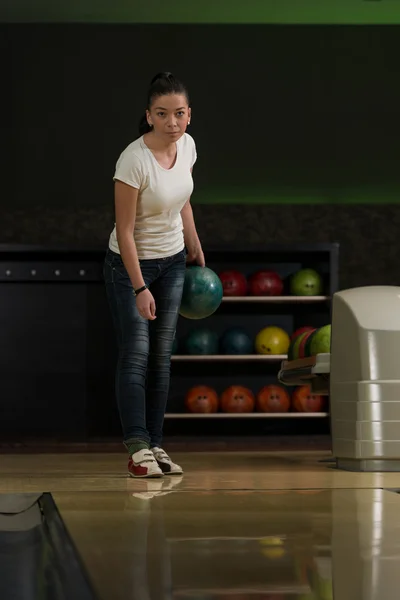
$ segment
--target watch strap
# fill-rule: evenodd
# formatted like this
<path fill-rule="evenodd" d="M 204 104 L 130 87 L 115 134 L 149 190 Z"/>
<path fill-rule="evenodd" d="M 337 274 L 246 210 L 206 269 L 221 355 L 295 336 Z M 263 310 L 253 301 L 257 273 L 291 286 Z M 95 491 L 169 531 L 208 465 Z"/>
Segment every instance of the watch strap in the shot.
<path fill-rule="evenodd" d="M 142 287 L 135 290 L 134 291 L 135 296 L 136 296 L 145 290 L 148 289 L 147 286 L 148 285 L 146 285 L 142 286 Z"/>

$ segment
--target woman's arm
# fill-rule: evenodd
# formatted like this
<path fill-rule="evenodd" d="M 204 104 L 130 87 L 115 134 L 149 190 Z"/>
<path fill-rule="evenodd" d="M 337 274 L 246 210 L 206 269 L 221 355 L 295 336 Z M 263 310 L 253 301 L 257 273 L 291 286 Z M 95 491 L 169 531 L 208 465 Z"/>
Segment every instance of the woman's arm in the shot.
<path fill-rule="evenodd" d="M 194 220 L 193 210 L 189 198 L 181 211 L 181 215 L 183 224 L 185 245 L 188 251 L 187 262 L 195 262 L 200 266 L 205 267 L 205 262 L 204 255 L 202 249 L 200 240 L 198 236 Z"/>
<path fill-rule="evenodd" d="M 144 286 L 144 282 L 139 263 L 136 246 L 133 235 L 135 224 L 138 193 L 138 189 L 117 180 L 115 183 L 115 203 L 116 231 L 118 244 L 125 267 L 129 275 L 134 289 L 138 289 Z"/>
<path fill-rule="evenodd" d="M 119 248 L 123 262 L 131 281 L 134 291 L 142 288 L 145 284 L 142 274 L 138 258 L 136 246 L 133 236 L 136 218 L 136 213 L 138 193 L 138 189 L 116 180 L 115 185 L 115 199 L 116 231 Z M 156 308 L 154 298 L 149 290 L 145 289 L 136 296 L 136 304 L 140 315 L 144 318 L 152 320 L 156 318 L 155 313 Z"/>

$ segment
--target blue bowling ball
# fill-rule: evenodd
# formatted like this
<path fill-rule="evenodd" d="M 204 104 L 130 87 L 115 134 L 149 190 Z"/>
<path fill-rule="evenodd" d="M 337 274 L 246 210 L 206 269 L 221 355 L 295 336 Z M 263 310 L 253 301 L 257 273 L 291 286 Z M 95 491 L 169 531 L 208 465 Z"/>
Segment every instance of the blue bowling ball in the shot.
<path fill-rule="evenodd" d="M 203 329 L 197 329 L 191 332 L 187 337 L 185 343 L 185 347 L 188 354 L 193 355 L 209 355 L 218 354 L 218 337 L 217 333 L 211 330 L 201 328 Z"/>
<path fill-rule="evenodd" d="M 193 266 L 187 266 L 180 309 L 180 315 L 189 319 L 203 319 L 211 315 L 217 310 L 221 303 L 223 295 L 223 288 L 222 283 L 217 274 L 207 267 Z"/>
<path fill-rule="evenodd" d="M 246 355 L 254 353 L 254 345 L 251 339 L 244 329 L 238 327 L 234 327 L 225 331 L 220 340 L 220 350 L 221 354 L 230 355 Z"/>

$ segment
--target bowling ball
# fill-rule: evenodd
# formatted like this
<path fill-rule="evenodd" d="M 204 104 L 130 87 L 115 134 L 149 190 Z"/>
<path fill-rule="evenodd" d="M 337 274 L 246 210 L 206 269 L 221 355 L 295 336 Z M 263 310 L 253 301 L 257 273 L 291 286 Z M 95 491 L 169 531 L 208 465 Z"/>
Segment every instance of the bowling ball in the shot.
<path fill-rule="evenodd" d="M 321 294 L 323 288 L 321 276 L 313 269 L 306 268 L 308 269 L 301 269 L 291 277 L 290 284 L 290 289 L 292 294 L 298 296 L 313 296 Z"/>
<path fill-rule="evenodd" d="M 247 286 L 248 288 L 247 280 L 244 274 L 238 271 L 232 270 L 224 271 L 219 274 L 219 277 L 222 283 L 224 296 L 245 296 L 247 293 Z"/>
<path fill-rule="evenodd" d="M 187 393 L 185 399 L 185 406 L 189 413 L 215 413 L 218 411 L 219 403 L 218 395 L 214 389 L 205 385 L 201 385 L 190 388 Z"/>
<path fill-rule="evenodd" d="M 178 342 L 177 338 L 175 337 L 173 342 L 172 349 L 172 355 L 177 354 L 179 345 Z"/>
<path fill-rule="evenodd" d="M 301 342 L 302 339 L 308 331 L 305 331 L 301 333 L 290 342 L 290 344 L 288 352 L 288 360 L 297 360 L 299 357 L 299 346 Z"/>
<path fill-rule="evenodd" d="M 284 540 L 278 537 L 268 536 L 270 537 L 263 538 L 259 540 L 259 543 L 262 547 L 262 554 L 270 559 L 277 559 L 282 558 L 285 554 L 285 547 Z"/>
<path fill-rule="evenodd" d="M 288 412 L 290 407 L 290 396 L 284 387 L 279 385 L 267 385 L 258 392 L 256 399 L 256 408 L 259 412 L 270 413 L 281 413 Z"/>
<path fill-rule="evenodd" d="M 216 273 L 207 267 L 193 266 L 188 266 L 186 269 L 184 285 L 180 309 L 180 315 L 189 319 L 202 319 L 208 317 L 217 310 L 221 303 L 223 294 L 223 290 L 221 281 Z"/>
<path fill-rule="evenodd" d="M 240 328 L 237 327 L 228 329 L 224 332 L 220 340 L 220 352 L 225 355 L 247 355 L 253 353 L 253 342 L 246 332 Z"/>
<path fill-rule="evenodd" d="M 306 343 L 310 336 L 312 336 L 315 330 L 311 331 L 309 331 L 304 333 L 299 344 L 298 351 L 298 357 L 299 359 L 307 357 L 306 352 Z"/>
<path fill-rule="evenodd" d="M 185 341 L 185 346 L 186 350 L 189 355 L 212 355 L 218 353 L 218 337 L 217 333 L 209 329 L 196 329 L 189 333 Z"/>
<path fill-rule="evenodd" d="M 276 272 L 264 270 L 260 270 L 249 277 L 249 291 L 252 296 L 277 296 L 281 295 L 284 287 L 281 277 Z"/>
<path fill-rule="evenodd" d="M 263 354 L 274 355 L 287 354 L 290 343 L 289 335 L 281 327 L 269 326 L 262 329 L 257 335 L 255 341 L 255 346 L 257 354 Z"/>
<path fill-rule="evenodd" d="M 310 346 L 310 351 L 312 356 L 322 353 L 330 353 L 331 343 L 331 325 L 327 325 L 320 328 L 314 333 Z"/>
<path fill-rule="evenodd" d="M 307 357 L 308 357 L 312 356 L 311 349 L 311 343 L 314 336 L 317 330 L 318 329 L 314 328 L 310 335 L 307 338 L 304 349 L 304 356 Z"/>
<path fill-rule="evenodd" d="M 294 339 L 302 333 L 305 332 L 310 331 L 315 329 L 314 327 L 310 326 L 302 326 L 294 331 L 291 336 L 290 339 L 292 340 Z"/>
<path fill-rule="evenodd" d="M 223 392 L 221 396 L 221 411 L 228 413 L 244 413 L 253 412 L 255 405 L 255 398 L 253 392 L 248 388 L 238 385 L 232 385 Z"/>
<path fill-rule="evenodd" d="M 292 395 L 292 406 L 294 411 L 307 413 L 308 412 L 322 412 L 324 405 L 324 397 L 320 395 L 314 395 L 312 394 L 310 386 L 306 385 L 302 386 L 296 387 Z"/>

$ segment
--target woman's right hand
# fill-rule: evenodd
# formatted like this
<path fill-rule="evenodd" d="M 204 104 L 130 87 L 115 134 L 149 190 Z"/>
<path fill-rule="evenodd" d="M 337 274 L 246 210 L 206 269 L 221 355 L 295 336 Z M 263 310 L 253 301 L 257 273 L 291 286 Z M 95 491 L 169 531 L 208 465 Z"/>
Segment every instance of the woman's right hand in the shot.
<path fill-rule="evenodd" d="M 149 320 L 153 320 L 156 318 L 155 314 L 156 308 L 154 298 L 148 288 L 142 292 L 139 293 L 136 297 L 136 303 L 139 314 L 144 318 Z"/>

